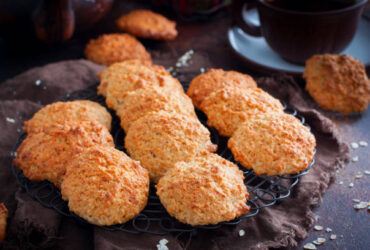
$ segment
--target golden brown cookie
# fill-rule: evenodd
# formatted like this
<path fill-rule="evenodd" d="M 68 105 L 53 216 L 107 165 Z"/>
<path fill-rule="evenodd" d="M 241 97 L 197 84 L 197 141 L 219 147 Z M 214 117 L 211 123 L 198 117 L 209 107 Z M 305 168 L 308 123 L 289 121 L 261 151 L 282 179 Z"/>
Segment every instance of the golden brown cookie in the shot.
<path fill-rule="evenodd" d="M 108 85 L 110 81 L 115 81 L 121 78 L 117 78 L 117 77 L 128 72 L 139 70 L 141 69 L 140 65 L 144 65 L 150 67 L 150 65 L 153 70 L 158 70 L 158 71 L 163 73 L 165 75 L 166 71 L 164 67 L 157 65 L 153 65 L 150 63 L 143 62 L 139 60 L 135 59 L 131 59 L 133 60 L 129 60 L 113 64 L 108 67 L 100 72 L 98 76 L 100 80 L 100 83 L 97 89 L 98 89 L 98 94 L 105 96 L 106 96 L 106 92 Z M 146 70 L 146 67 L 142 67 L 145 68 Z"/>
<path fill-rule="evenodd" d="M 174 163 L 181 161 L 188 161 L 202 151 L 214 152 L 218 148 L 210 141 L 210 133 L 198 120 L 187 116 L 161 111 L 148 114 L 132 124 L 125 138 L 125 146 L 128 152 L 133 159 L 140 161 L 142 166 L 148 169 L 150 178 L 153 182 L 157 182 L 165 173 L 169 169 L 173 167 Z"/>
<path fill-rule="evenodd" d="M 106 75 L 106 77 L 102 74 L 101 87 L 99 86 L 99 94 L 105 94 L 107 104 L 109 107 L 117 110 L 116 106 L 120 101 L 125 93 L 131 91 L 144 88 L 150 88 L 157 87 L 164 88 L 183 93 L 184 92 L 181 84 L 178 80 L 165 71 L 163 67 L 159 66 L 152 66 L 140 65 L 132 63 L 128 64 L 124 63 L 116 64 L 108 68 L 109 71 Z"/>
<path fill-rule="evenodd" d="M 135 36 L 145 38 L 159 40 L 171 40 L 175 39 L 178 33 L 176 29 L 176 23 L 157 13 L 155 13 L 149 10 L 134 10 L 127 14 L 122 16 L 118 19 L 116 21 L 118 27 L 121 31 L 125 31 Z"/>
<path fill-rule="evenodd" d="M 112 118 L 108 111 L 103 106 L 98 103 L 86 100 L 75 100 L 77 101 L 58 102 L 47 105 L 34 114 L 32 118 L 24 123 L 24 130 L 28 133 L 34 132 L 40 129 L 45 126 L 53 124 L 60 124 L 69 121 L 79 122 L 82 121 L 94 121 L 98 122 L 104 126 L 109 130 L 111 129 L 111 122 Z"/>
<path fill-rule="evenodd" d="M 212 127 L 215 127 L 222 136 L 230 137 L 238 127 L 242 123 L 247 120 L 259 115 L 262 115 L 269 112 L 282 113 L 283 111 L 283 107 L 278 99 L 276 99 L 259 88 L 251 88 L 247 89 L 233 88 L 224 88 L 213 92 L 205 98 L 203 100 L 201 104 L 200 109 L 204 111 L 208 118 L 207 124 Z"/>
<path fill-rule="evenodd" d="M 5 203 L 0 203 L 0 243 L 5 239 L 6 235 L 7 221 L 8 215 L 8 211 L 4 204 Z"/>
<path fill-rule="evenodd" d="M 326 54 L 322 55 L 315 55 L 306 61 L 306 68 L 303 75 L 306 81 L 306 89 L 317 103 L 324 109 L 342 112 L 344 114 L 348 114 L 352 112 L 361 112 L 365 111 L 370 100 L 370 81 L 367 76 L 365 67 L 361 62 L 348 55 L 343 55 Z"/>
<path fill-rule="evenodd" d="M 85 48 L 85 55 L 87 59 L 97 63 L 109 66 L 110 65 L 117 62 L 120 62 L 132 59 L 137 59 L 146 63 L 151 63 L 151 58 L 150 54 L 146 51 L 145 47 L 134 37 L 128 34 L 106 34 L 100 36 L 96 39 L 91 39 Z"/>
<path fill-rule="evenodd" d="M 228 146 L 232 151 L 235 160 L 241 163 L 241 165 L 248 169 L 253 169 L 257 175 L 265 174 L 270 175 L 275 175 L 296 174 L 306 169 L 311 162 L 314 156 L 314 151 L 316 144 L 315 138 L 305 126 L 295 117 L 284 113 L 278 114 L 274 114 L 270 113 L 262 116 L 249 119 L 238 128 L 228 142 Z"/>
<path fill-rule="evenodd" d="M 96 146 L 86 150 L 73 160 L 67 168 L 66 174 L 63 180 L 61 188 L 63 199 L 68 200 L 69 209 L 91 223 L 96 225 L 105 226 L 124 223 L 137 215 L 143 210 L 147 203 L 147 199 L 149 191 L 149 178 L 147 170 L 140 166 L 139 163 L 134 161 L 121 151 L 111 147 Z"/>
<path fill-rule="evenodd" d="M 243 181 L 244 179 L 243 172 L 234 164 L 215 154 L 210 153 L 206 153 L 197 156 L 192 161 L 176 163 L 174 167 L 168 170 L 166 174 L 161 178 L 156 186 L 158 195 L 161 202 L 169 214 L 177 219 L 181 222 L 195 226 L 200 225 L 216 224 L 223 221 L 230 221 L 248 212 L 249 208 L 246 204 L 248 196 L 247 189 Z"/>
<path fill-rule="evenodd" d="M 67 164 L 71 159 L 85 150 L 89 147 L 97 145 L 102 145 L 114 147 L 113 139 L 107 128 L 96 122 L 86 121 L 82 122 L 67 122 L 63 124 L 56 124 L 45 126 L 42 130 L 29 134 L 17 150 L 17 156 L 14 161 L 14 164 L 21 169 L 26 177 L 33 181 L 49 180 L 59 188 L 63 177 L 65 173 Z"/>
<path fill-rule="evenodd" d="M 250 88 L 256 88 L 257 84 L 256 83 L 251 76 L 234 71 L 225 71 L 221 69 L 211 69 L 207 72 L 199 75 L 192 80 L 187 91 L 187 95 L 189 95 L 193 101 L 195 107 L 199 108 L 202 101 L 206 97 L 211 93 L 219 89 L 227 87 Z"/>
<path fill-rule="evenodd" d="M 186 95 L 178 91 L 172 91 L 171 89 L 151 88 L 147 88 L 143 89 L 139 89 L 134 91 L 127 92 L 120 98 L 115 100 L 114 108 L 117 110 L 117 114 L 120 118 L 122 128 L 127 132 L 132 124 L 134 122 L 140 118 L 151 112 L 163 111 L 172 112 L 189 116 L 197 119 L 191 99 Z M 108 98 L 106 103 L 110 104 Z"/>

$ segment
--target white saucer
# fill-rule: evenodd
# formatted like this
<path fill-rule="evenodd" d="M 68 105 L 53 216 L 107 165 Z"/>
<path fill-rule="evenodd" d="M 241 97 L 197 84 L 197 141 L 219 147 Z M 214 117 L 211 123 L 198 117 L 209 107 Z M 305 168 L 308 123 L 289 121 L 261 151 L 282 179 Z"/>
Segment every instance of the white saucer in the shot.
<path fill-rule="evenodd" d="M 286 61 L 282 58 L 268 46 L 264 38 L 251 36 L 245 33 L 238 27 L 234 26 L 228 30 L 228 42 L 234 52 L 245 61 L 248 66 L 249 67 L 257 71 L 265 73 L 286 73 L 300 76 L 304 70 L 304 66 L 291 63 Z M 340 53 L 343 54 L 348 54 L 359 60 L 368 68 L 370 68 L 370 21 L 364 18 L 361 18 L 358 29 L 353 40 L 345 50 Z"/>

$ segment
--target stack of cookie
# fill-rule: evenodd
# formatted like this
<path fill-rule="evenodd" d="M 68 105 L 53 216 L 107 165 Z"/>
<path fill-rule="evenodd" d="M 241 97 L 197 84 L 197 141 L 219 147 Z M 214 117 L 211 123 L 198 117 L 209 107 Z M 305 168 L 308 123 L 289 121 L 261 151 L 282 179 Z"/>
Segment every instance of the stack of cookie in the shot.
<path fill-rule="evenodd" d="M 248 169 L 253 169 L 256 174 L 279 175 L 298 173 L 307 168 L 313 158 L 316 144 L 315 139 L 307 127 L 303 126 L 299 120 L 293 116 L 285 113 L 283 107 L 279 101 L 258 87 L 251 78 L 244 76 L 245 80 L 241 81 L 241 74 L 236 72 L 227 72 L 212 69 L 208 72 L 200 75 L 193 79 L 187 92 L 192 99 L 194 104 L 208 116 L 207 124 L 216 128 L 221 135 L 229 137 L 228 146 L 231 150 L 235 159 L 240 162 L 242 166 Z"/>
<path fill-rule="evenodd" d="M 36 113 L 33 118 L 25 123 L 24 130 L 29 133 L 18 149 L 14 164 L 21 169 L 26 177 L 33 181 L 39 181 L 48 180 L 61 190 L 63 199 L 68 200 L 69 209 L 92 223 L 99 225 L 108 225 L 123 223 L 139 214 L 146 204 L 149 190 L 149 179 L 148 172 L 124 153 L 114 148 L 113 139 L 109 131 L 111 127 L 111 116 L 105 108 L 99 104 L 89 101 L 72 101 L 70 102 L 59 102 L 48 105 Z"/>
<path fill-rule="evenodd" d="M 107 105 L 114 110 L 121 120 L 121 125 L 126 133 L 125 144 L 127 151 L 132 158 L 139 161 L 141 165 L 149 171 L 150 180 L 156 185 L 158 195 L 169 214 L 175 217 L 182 222 L 193 225 L 217 224 L 222 221 L 229 221 L 247 212 L 249 208 L 246 204 L 248 193 L 243 181 L 243 174 L 236 165 L 213 153 L 218 148 L 210 141 L 210 133 L 197 119 L 191 99 L 186 95 L 180 83 L 160 66 L 154 65 L 144 65 L 137 61 L 126 61 L 119 63 L 113 64 L 101 73 L 101 83 L 98 89 L 99 93 L 105 96 Z"/>

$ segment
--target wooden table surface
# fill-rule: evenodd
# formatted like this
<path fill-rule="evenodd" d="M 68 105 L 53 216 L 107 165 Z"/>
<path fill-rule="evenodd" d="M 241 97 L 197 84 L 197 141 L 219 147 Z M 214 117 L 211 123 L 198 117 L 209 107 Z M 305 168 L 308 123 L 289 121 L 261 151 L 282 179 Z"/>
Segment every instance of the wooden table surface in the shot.
<path fill-rule="evenodd" d="M 302 249 L 303 245 L 314 240 L 319 236 L 323 236 L 328 240 L 318 249 L 370 249 L 370 220 L 369 210 L 365 209 L 356 212 L 352 199 L 359 199 L 363 201 L 370 201 L 370 175 L 365 175 L 359 179 L 354 179 L 358 171 L 362 173 L 366 170 L 370 171 L 370 146 L 351 150 L 351 156 L 358 156 L 359 162 L 351 162 L 337 173 L 337 178 L 329 187 L 320 206 L 313 210 L 319 220 L 315 224 L 332 228 L 332 233 L 337 235 L 337 240 L 329 240 L 330 234 L 324 231 L 319 232 L 312 229 L 309 233 L 307 238 L 300 243 L 298 249 Z M 175 41 L 167 43 L 165 42 L 143 43 L 155 54 L 155 58 L 172 58 L 175 63 L 177 56 L 188 50 L 193 49 L 199 60 L 197 65 L 201 67 L 217 67 L 236 70 L 256 76 L 262 75 L 252 71 L 233 54 L 227 43 L 226 33 L 231 24 L 230 14 L 227 13 L 207 21 L 186 23 L 180 21 L 178 25 L 179 36 Z M 111 14 L 105 20 L 95 27 L 94 31 L 74 38 L 66 43 L 57 45 L 46 45 L 30 42 L 24 43 L 24 40 L 9 42 L 0 38 L 0 82 L 15 75 L 35 66 L 41 66 L 48 63 L 62 60 L 83 58 L 83 49 L 88 39 L 102 33 L 108 33 L 116 31 L 114 25 L 113 20 L 127 9 L 133 8 L 133 3 L 127 3 L 123 1 L 117 1 Z M 346 117 L 339 114 L 328 113 L 328 115 L 337 126 L 339 132 L 346 142 L 357 142 L 361 140 L 366 141 L 370 144 L 370 110 L 362 114 Z M 347 187 L 351 182 L 355 183 L 353 188 Z M 145 3 L 134 3 L 138 5 L 145 5 Z M 160 59 L 155 63 L 161 63 Z"/>

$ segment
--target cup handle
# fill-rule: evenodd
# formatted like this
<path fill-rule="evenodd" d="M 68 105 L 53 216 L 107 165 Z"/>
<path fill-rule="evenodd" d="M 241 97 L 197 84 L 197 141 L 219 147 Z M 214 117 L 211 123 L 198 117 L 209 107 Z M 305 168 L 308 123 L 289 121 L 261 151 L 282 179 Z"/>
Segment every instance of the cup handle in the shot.
<path fill-rule="evenodd" d="M 252 36 L 258 37 L 262 36 L 261 29 L 261 27 L 259 26 L 254 25 L 253 23 L 248 20 L 244 20 L 242 15 L 242 11 L 244 6 L 244 2 L 246 2 L 246 6 L 249 10 L 250 9 L 256 8 L 256 1 L 254 0 L 249 0 L 245 1 L 241 0 L 233 0 L 232 10 L 233 22 L 246 33 Z"/>

